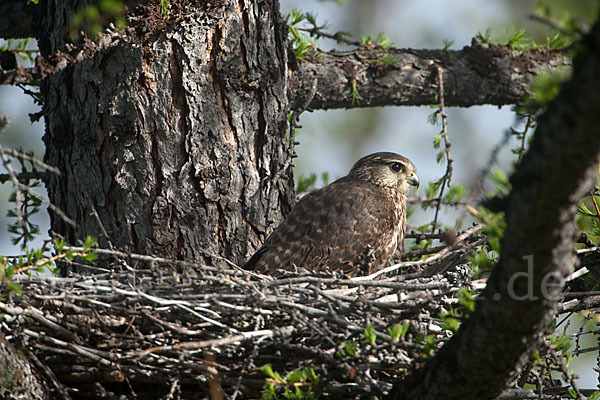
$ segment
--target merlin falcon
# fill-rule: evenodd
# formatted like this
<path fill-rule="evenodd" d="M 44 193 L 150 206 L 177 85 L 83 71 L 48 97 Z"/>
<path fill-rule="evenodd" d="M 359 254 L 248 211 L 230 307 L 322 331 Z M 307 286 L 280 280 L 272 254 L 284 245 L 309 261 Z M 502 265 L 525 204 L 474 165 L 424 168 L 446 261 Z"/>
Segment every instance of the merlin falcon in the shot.
<path fill-rule="evenodd" d="M 337 271 L 349 275 L 360 275 L 369 274 L 387 266 L 392 255 L 398 248 L 402 250 L 406 227 L 406 202 L 410 187 L 419 185 L 415 167 L 411 161 L 399 154 L 388 152 L 379 152 L 364 157 L 357 161 L 348 174 L 325 187 L 304 196 L 295 206 L 290 213 L 267 238 L 265 242 L 245 264 L 244 268 L 265 274 L 279 275 L 278 270 L 291 271 Z"/>

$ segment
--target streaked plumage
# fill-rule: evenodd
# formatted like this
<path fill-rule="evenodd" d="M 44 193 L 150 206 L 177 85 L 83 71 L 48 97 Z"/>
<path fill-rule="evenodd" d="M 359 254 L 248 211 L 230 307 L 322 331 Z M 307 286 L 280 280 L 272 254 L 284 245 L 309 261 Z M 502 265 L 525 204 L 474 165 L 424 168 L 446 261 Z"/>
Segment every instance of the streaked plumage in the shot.
<path fill-rule="evenodd" d="M 411 185 L 418 186 L 415 168 L 411 161 L 395 153 L 383 152 L 363 157 L 353 166 L 348 175 L 321 189 L 304 196 L 266 240 L 262 247 L 246 262 L 245 268 L 272 275 L 277 269 L 292 270 L 303 268 L 312 271 L 340 271 L 347 274 L 356 275 L 371 273 L 386 266 L 391 256 L 398 247 L 402 248 L 406 224 L 406 200 Z"/>

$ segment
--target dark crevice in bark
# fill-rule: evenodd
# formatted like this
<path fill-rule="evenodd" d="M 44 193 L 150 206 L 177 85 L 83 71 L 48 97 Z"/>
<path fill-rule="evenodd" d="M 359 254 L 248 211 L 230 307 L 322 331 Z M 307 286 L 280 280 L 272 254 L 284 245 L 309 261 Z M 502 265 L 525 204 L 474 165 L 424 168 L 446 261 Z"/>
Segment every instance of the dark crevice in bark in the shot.
<path fill-rule="evenodd" d="M 285 58 L 284 54 L 282 50 L 288 48 L 288 28 L 287 23 L 283 20 L 279 11 L 279 4 L 277 0 L 272 0 L 272 9 L 270 13 L 272 20 L 272 24 L 274 27 L 274 38 L 277 45 L 274 50 L 277 52 L 277 57 L 280 62 L 280 74 L 284 73 Z M 273 10 L 277 10 L 274 13 Z"/>
<path fill-rule="evenodd" d="M 239 41 L 241 48 L 240 54 L 241 54 L 243 64 L 244 64 L 247 70 L 250 70 L 250 66 L 249 66 L 246 53 L 247 51 L 245 41 L 248 40 L 256 40 L 256 38 L 251 38 L 250 35 L 249 21 L 247 13 L 250 11 L 246 9 L 244 0 L 238 0 L 239 9 L 243 10 L 242 15 L 242 30 Z"/>

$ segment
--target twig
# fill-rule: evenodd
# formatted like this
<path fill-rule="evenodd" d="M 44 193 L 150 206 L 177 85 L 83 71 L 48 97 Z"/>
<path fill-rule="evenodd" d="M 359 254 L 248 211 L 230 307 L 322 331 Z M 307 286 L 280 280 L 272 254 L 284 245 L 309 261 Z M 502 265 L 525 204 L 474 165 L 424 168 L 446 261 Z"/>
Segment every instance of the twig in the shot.
<path fill-rule="evenodd" d="M 26 154 L 13 149 L 3 149 L 4 153 L 9 156 L 17 158 L 22 158 L 33 163 L 42 168 L 46 170 L 59 176 L 62 174 L 59 169 L 54 167 L 47 164 L 35 157 L 30 156 Z"/>
<path fill-rule="evenodd" d="M 443 288 L 449 286 L 444 282 L 436 282 L 424 283 L 410 282 L 412 283 L 378 280 L 380 281 L 371 281 L 373 274 L 366 277 L 359 277 L 348 279 L 331 279 L 310 277 L 292 278 L 281 279 L 271 282 L 261 282 L 261 286 L 265 287 L 286 286 L 290 284 L 309 283 L 326 285 L 330 285 L 354 287 L 372 287 L 409 290 L 407 289 L 420 290 L 427 290 Z M 401 263 L 396 269 L 409 264 L 423 265 L 422 263 L 427 260 L 422 261 Z"/>
<path fill-rule="evenodd" d="M 434 219 L 432 225 L 431 233 L 435 232 L 437 225 L 438 218 L 442 203 L 444 191 L 447 185 L 449 188 L 453 170 L 453 159 L 451 158 L 450 149 L 451 145 L 447 130 L 447 116 L 445 108 L 444 92 L 443 69 L 440 65 L 436 65 L 438 82 L 439 108 L 438 112 L 442 119 L 442 129 L 440 133 L 445 144 L 444 152 L 445 152 L 447 162 L 446 165 L 446 169 L 441 186 L 437 202 Z"/>
<path fill-rule="evenodd" d="M 214 272 L 224 271 L 223 269 L 204 265 L 192 262 L 167 258 L 132 253 L 128 253 L 116 250 L 97 248 L 93 248 L 94 251 L 99 254 L 109 255 L 152 263 L 170 264 L 182 267 L 189 267 Z M 233 274 L 238 273 L 245 275 L 254 277 L 265 280 L 273 279 L 271 277 L 251 272 L 243 269 L 225 258 L 201 249 L 199 250 L 208 256 L 224 261 L 235 269 L 233 270 L 227 271 Z M 65 248 L 76 251 L 83 251 L 83 247 L 73 246 L 65 246 Z"/>
<path fill-rule="evenodd" d="M 596 371 L 600 371 L 600 352 L 598 352 L 598 354 L 596 358 Z M 600 348 L 600 335 L 598 335 L 596 339 L 597 339 L 597 342 L 599 345 L 598 347 Z M 597 380 L 598 378 L 599 387 L 600 385 L 600 374 L 599 372 Z"/>
<path fill-rule="evenodd" d="M 569 282 L 578 278 L 588 273 L 589 271 L 587 267 L 583 267 L 575 271 L 568 276 L 566 277 L 565 282 Z"/>
<path fill-rule="evenodd" d="M 589 253 L 597 252 L 600 253 L 600 246 L 593 246 L 595 247 L 590 247 L 582 249 L 578 249 L 574 252 L 578 255 Z"/>
<path fill-rule="evenodd" d="M 543 23 L 544 24 L 559 31 L 564 34 L 572 34 L 568 31 L 567 31 L 559 21 L 553 18 L 547 17 L 542 16 L 538 14 L 529 14 L 530 15 L 528 17 L 532 20 Z"/>
<path fill-rule="evenodd" d="M 64 328 L 58 324 L 46 318 L 42 312 L 36 308 L 31 307 L 27 309 L 23 309 L 20 307 L 13 307 L 0 303 L 0 311 L 12 315 L 26 315 L 48 328 L 56 331 L 74 341 L 78 341 L 78 337 L 72 332 Z"/>
<path fill-rule="evenodd" d="M 41 371 L 44 376 L 51 382 L 54 388 L 58 393 L 62 399 L 66 400 L 70 400 L 72 398 L 67 391 L 65 386 L 57 379 L 54 373 L 48 366 L 48 365 L 40 361 L 34 352 L 28 351 L 27 354 L 27 358 L 33 362 L 37 369 Z"/>
<path fill-rule="evenodd" d="M 0 175 L 0 184 L 10 179 L 14 185 L 16 193 L 16 210 L 17 222 L 21 227 L 23 223 L 21 209 L 22 205 L 21 198 L 21 192 L 23 191 L 39 199 L 49 207 L 66 222 L 72 226 L 76 225 L 74 221 L 68 217 L 64 212 L 51 203 L 42 195 L 38 193 L 29 186 L 19 182 L 19 179 L 42 179 L 48 176 L 47 173 L 33 171 L 29 172 L 16 173 L 10 164 L 11 161 L 8 156 L 25 159 L 50 172 L 60 175 L 60 171 L 56 168 L 49 165 L 41 161 L 36 158 L 12 149 L 4 149 L 0 144 L 0 156 L 8 173 Z"/>
<path fill-rule="evenodd" d="M 77 355 L 81 355 L 96 362 L 98 362 L 105 366 L 114 366 L 112 359 L 115 358 L 113 354 L 99 351 L 96 349 L 91 348 L 52 337 L 42 333 L 35 332 L 28 329 L 23 330 L 29 335 L 53 345 L 58 346 Z"/>
<path fill-rule="evenodd" d="M 240 388 L 242 383 L 242 379 L 249 369 L 254 365 L 254 361 L 258 354 L 259 348 L 259 344 L 265 340 L 268 337 L 264 336 L 258 339 L 254 342 L 257 344 L 253 349 L 250 355 L 247 359 L 242 370 L 234 388 L 233 396 L 231 396 L 231 400 L 236 400 L 237 396 L 241 393 Z"/>
<path fill-rule="evenodd" d="M 203 331 L 199 330 L 191 330 L 184 327 L 181 327 L 176 324 L 171 323 L 160 319 L 151 314 L 148 310 L 142 310 L 141 312 L 145 317 L 159 325 L 163 326 L 170 330 L 182 335 L 191 336 L 202 334 Z"/>
<path fill-rule="evenodd" d="M 422 196 L 415 196 L 407 198 L 407 202 L 410 204 L 421 203 L 426 202 L 432 200 Z M 444 205 L 451 206 L 465 206 L 472 205 L 468 202 L 462 201 L 450 201 L 442 200 L 442 204 Z"/>
<path fill-rule="evenodd" d="M 196 395 L 209 396 L 207 367 L 215 367 L 225 398 L 249 396 L 262 390 L 265 380 L 256 367 L 269 364 L 283 376 L 304 365 L 311 365 L 323 384 L 314 389 L 319 397 L 346 398 L 375 392 L 385 394 L 390 380 L 402 378 L 400 369 L 413 368 L 412 361 L 422 359 L 422 346 L 414 341 L 418 335 L 434 335 L 437 343 L 447 341 L 449 333 L 443 330 L 439 315 L 441 310 L 456 305 L 458 288 L 465 284 L 479 295 L 485 287 L 485 280 L 470 281 L 462 267 L 431 276 L 426 273 L 462 264 L 466 251 L 487 239 L 477 233 L 481 225 L 463 233 L 441 251 L 448 253 L 419 272 L 368 281 L 356 281 L 333 274 L 314 276 L 290 273 L 285 279 L 266 281 L 261 277 L 244 274 L 230 267 L 204 269 L 194 263 L 195 268 L 181 268 L 177 274 L 164 273 L 157 267 L 83 275 L 74 272 L 70 278 L 18 275 L 10 278 L 23 289 L 21 295 L 3 297 L 0 301 L 3 318 L 0 327 L 9 341 L 18 341 L 36 354 L 42 364 L 47 365 L 69 392 L 81 397 L 90 393 L 86 383 L 92 381 L 131 393 L 132 388 L 142 388 L 148 382 L 161 382 L 165 385 L 154 397 L 173 395 L 187 398 L 193 389 Z M 542 371 L 535 365 L 527 383 L 538 381 L 538 393 L 566 393 L 570 387 L 555 387 L 547 376 L 561 369 L 546 353 L 540 353 L 549 363 Z M 593 314 L 599 307 L 600 301 L 591 302 L 599 292 L 589 291 L 563 305 L 570 309 L 586 306 Z M 409 333 L 392 344 L 386 329 L 409 320 Z M 371 324 L 378 341 L 372 345 L 364 343 L 365 327 Z M 345 345 L 354 343 L 358 346 L 356 357 L 346 353 Z M 218 362 L 207 363 L 204 356 L 208 350 L 218 356 Z M 193 313 L 209 317 L 223 326 L 211 323 Z M 46 321 L 36 318 L 34 310 L 41 310 Z M 64 332 L 71 332 L 78 339 L 73 339 Z"/>
<path fill-rule="evenodd" d="M 112 244 L 110 237 L 107 232 L 91 199 L 92 198 L 88 198 L 88 202 L 93 216 L 100 229 L 100 231 L 104 237 L 107 243 L 110 250 L 114 250 L 114 246 Z"/>
<path fill-rule="evenodd" d="M 15 49 L 8 48 L 3 50 L 3 51 L 8 52 L 19 54 L 19 53 L 34 54 L 39 54 L 41 50 L 37 49 Z"/>
<path fill-rule="evenodd" d="M 11 161 L 8 157 L 8 150 L 5 150 L 1 144 L 0 147 L 0 156 L 2 159 L 3 164 L 7 171 L 10 179 L 12 181 L 15 188 L 16 196 L 16 213 L 17 223 L 20 227 L 24 227 L 24 222 L 22 217 L 21 206 L 21 196 L 20 185 L 17 176 L 10 163 Z"/>
<path fill-rule="evenodd" d="M 559 367 L 564 377 L 569 383 L 571 387 L 575 393 L 577 400 L 583 400 L 583 396 L 576 382 L 575 376 L 571 373 L 569 373 L 568 368 L 565 363 L 561 355 L 557 355 L 556 350 L 551 350 L 550 353 L 554 361 Z"/>
<path fill-rule="evenodd" d="M 526 137 L 529 130 L 533 123 L 533 118 L 532 114 L 527 116 L 526 124 L 524 128 L 523 132 L 518 132 L 512 129 L 510 130 L 522 137 L 521 138 L 521 143 L 518 154 L 518 162 L 520 162 L 523 155 L 525 151 Z"/>
<path fill-rule="evenodd" d="M 50 175 L 46 172 L 40 171 L 28 171 L 26 172 L 16 173 L 15 176 L 18 180 L 38 179 L 42 180 L 48 177 Z M 12 178 L 11 174 L 0 174 L 0 183 L 4 183 Z"/>
<path fill-rule="evenodd" d="M 67 257 L 67 253 L 61 253 L 47 258 L 43 258 L 34 263 L 23 266 L 19 268 L 14 271 L 16 273 L 20 273 L 28 271 L 51 263 L 56 261 Z M 89 253 L 83 252 L 76 252 L 71 254 L 75 257 L 85 256 Z"/>
<path fill-rule="evenodd" d="M 76 226 L 76 222 L 71 219 L 61 210 L 53 204 L 44 196 L 38 193 L 30 187 L 26 185 L 21 184 L 17 182 L 17 186 L 24 191 L 39 199 L 55 212 L 59 216 L 66 222 L 70 225 L 74 227 Z"/>
<path fill-rule="evenodd" d="M 577 356 L 583 354 L 591 352 L 596 352 L 600 350 L 600 346 L 595 346 L 587 348 L 586 348 L 573 351 L 573 356 Z"/>
<path fill-rule="evenodd" d="M 509 142 L 511 137 L 510 131 L 506 130 L 502 138 L 494 147 L 490 153 L 488 160 L 485 166 L 480 171 L 478 174 L 478 177 L 472 185 L 470 191 L 470 198 L 474 201 L 479 201 L 480 197 L 482 196 L 482 192 L 484 188 L 484 183 L 494 165 L 496 165 L 499 153 Z"/>
<path fill-rule="evenodd" d="M 213 352 L 209 350 L 209 351 L 204 352 L 204 366 L 208 376 L 209 389 L 210 395 L 210 400 L 223 400 L 223 390 L 220 382 L 219 375 L 217 367 L 216 358 Z"/>
<path fill-rule="evenodd" d="M 295 130 L 302 127 L 298 125 L 300 116 L 308 107 L 316 94 L 317 88 L 317 80 L 315 77 L 311 84 L 310 91 L 303 104 L 291 112 L 289 123 L 289 144 L 287 149 L 288 157 L 282 166 L 274 175 L 265 177 L 265 180 L 273 180 L 280 177 L 290 166 L 293 167 L 293 159 L 298 157 L 294 147 L 300 143 L 295 140 Z"/>
<path fill-rule="evenodd" d="M 297 30 L 308 32 L 312 36 L 320 37 L 324 37 L 335 40 L 336 42 L 356 46 L 363 47 L 366 45 L 359 41 L 349 39 L 345 38 L 343 34 L 339 32 L 335 34 L 332 34 L 321 30 L 320 27 L 315 26 L 312 28 L 297 26 L 296 27 Z"/>
<path fill-rule="evenodd" d="M 529 400 L 538 399 L 538 395 L 531 389 L 511 388 L 502 392 L 495 400 Z"/>
<path fill-rule="evenodd" d="M 432 256 L 422 260 L 410 262 L 406 262 L 398 263 L 378 271 L 370 275 L 363 277 L 357 277 L 351 279 L 357 281 L 372 280 L 384 274 L 395 271 L 401 268 L 423 266 L 440 259 L 447 254 L 454 248 L 449 244 L 445 249 L 440 251 Z M 484 226 L 480 224 L 466 230 L 464 233 L 457 237 L 456 243 L 460 243 L 468 237 L 481 230 Z"/>
<path fill-rule="evenodd" d="M 421 240 L 434 239 L 443 240 L 443 239 L 446 234 L 445 232 L 441 232 L 437 233 L 422 233 L 416 232 L 413 230 L 405 235 L 405 239 L 414 239 Z"/>
<path fill-rule="evenodd" d="M 269 310 L 265 310 L 261 308 L 230 304 L 220 300 L 215 298 L 211 299 L 214 304 L 222 307 L 227 308 L 238 311 L 245 312 L 251 312 L 260 314 L 265 315 L 274 315 L 273 311 Z"/>
<path fill-rule="evenodd" d="M 174 399 L 175 392 L 179 387 L 179 379 L 174 379 L 172 383 L 171 382 L 171 387 L 169 392 L 164 398 L 165 400 L 169 400 Z"/>
<path fill-rule="evenodd" d="M 0 114 L 0 133 L 11 123 L 10 118 L 8 115 L 1 113 Z"/>
<path fill-rule="evenodd" d="M 448 245 L 440 245 L 440 246 L 425 248 L 417 250 L 404 253 L 401 256 L 401 258 L 407 260 L 414 257 L 419 257 L 428 254 L 433 254 L 438 252 L 448 247 L 446 246 Z"/>
<path fill-rule="evenodd" d="M 204 348 L 216 347 L 234 344 L 239 344 L 244 340 L 261 337 L 271 337 L 277 335 L 289 336 L 294 330 L 294 326 L 288 326 L 273 330 L 265 330 L 246 332 L 232 336 L 218 339 L 204 341 L 184 342 L 173 345 L 150 348 L 128 356 L 137 359 L 147 356 L 150 353 L 157 353 L 184 350 L 196 350 Z"/>
<path fill-rule="evenodd" d="M 207 317 L 191 309 L 187 306 L 181 302 L 175 304 L 178 308 L 182 309 L 199 318 L 207 322 L 216 326 L 227 330 L 233 333 L 239 333 L 239 330 L 230 327 L 225 324 L 219 322 L 212 318 Z"/>
<path fill-rule="evenodd" d="M 598 206 L 597 202 L 595 198 L 595 194 L 593 193 L 592 192 L 591 198 L 595 208 L 596 213 L 596 217 L 600 223 L 600 210 Z"/>

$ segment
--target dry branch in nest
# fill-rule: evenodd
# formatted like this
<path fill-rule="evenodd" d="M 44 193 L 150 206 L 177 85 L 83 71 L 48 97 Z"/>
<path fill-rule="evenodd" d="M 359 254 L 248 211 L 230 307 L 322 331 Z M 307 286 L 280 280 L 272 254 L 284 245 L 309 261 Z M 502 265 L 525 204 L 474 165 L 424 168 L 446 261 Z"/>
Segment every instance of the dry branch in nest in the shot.
<path fill-rule="evenodd" d="M 470 250 L 486 244 L 479 225 L 459 235 L 457 240 L 424 260 L 399 264 L 389 269 L 401 269 L 401 274 L 374 279 L 295 273 L 276 280 L 231 267 L 188 267 L 179 272 L 167 272 L 157 264 L 152 268 L 132 269 L 64 278 L 23 276 L 15 280 L 23 289 L 22 295 L 11 293 L 6 301 L 0 302 L 1 328 L 9 340 L 20 343 L 36 361 L 55 391 L 62 397 L 110 397 L 120 394 L 142 398 L 198 398 L 220 394 L 228 398 L 259 398 L 267 377 L 259 368 L 269 363 L 281 376 L 309 365 L 320 379 L 307 385 L 319 397 L 375 395 L 387 392 L 395 379 L 402 377 L 407 369 L 435 351 L 451 334 L 442 328 L 439 314 L 457 306 L 456 295 L 461 286 L 478 292 L 484 283 L 472 282 L 466 258 Z M 397 341 L 392 338 L 388 329 L 396 324 L 408 327 L 406 334 Z"/>

